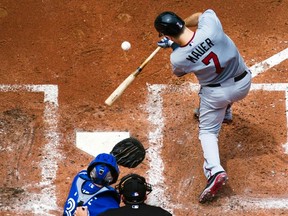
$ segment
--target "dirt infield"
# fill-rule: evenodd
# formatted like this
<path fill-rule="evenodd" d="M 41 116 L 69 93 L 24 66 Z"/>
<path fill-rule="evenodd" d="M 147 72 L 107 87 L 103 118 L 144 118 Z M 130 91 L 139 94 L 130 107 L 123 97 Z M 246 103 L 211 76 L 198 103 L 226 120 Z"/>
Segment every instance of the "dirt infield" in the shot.
<path fill-rule="evenodd" d="M 224 125 L 219 138 L 221 158 L 229 177 L 228 183 L 215 201 L 206 205 L 200 205 L 197 199 L 206 182 L 202 169 L 203 158 L 200 144 L 197 137 L 199 123 L 193 117 L 193 109 L 198 103 L 196 79 L 193 75 L 178 79 L 172 75 L 169 60 L 170 50 L 160 50 L 126 91 L 110 108 L 103 103 L 110 93 L 155 50 L 158 36 L 153 26 L 154 18 L 163 10 L 171 10 L 184 17 L 196 12 L 211 8 L 217 13 L 227 34 L 235 41 L 248 66 L 251 67 L 288 48 L 288 0 L 274 0 L 180 1 L 170 0 L 160 1 L 146 0 L 142 1 L 112 0 L 99 1 L 41 0 L 20 1 L 2 0 L 0 4 L 0 100 L 0 174 L 0 215 L 60 215 L 73 177 L 79 171 L 86 168 L 92 156 L 78 149 L 75 144 L 76 131 L 127 131 L 141 140 L 147 149 L 147 157 L 142 165 L 132 170 L 121 168 L 121 176 L 129 172 L 144 174 L 155 189 L 148 199 L 150 203 L 164 207 L 176 216 L 197 215 L 288 215 L 287 99 L 288 75 L 287 51 L 286 59 L 270 68 L 268 64 L 264 64 L 261 73 L 255 75 L 249 96 L 234 106 L 234 122 L 230 125 Z M 131 42 L 132 48 L 125 52 L 120 48 L 124 40 Z"/>

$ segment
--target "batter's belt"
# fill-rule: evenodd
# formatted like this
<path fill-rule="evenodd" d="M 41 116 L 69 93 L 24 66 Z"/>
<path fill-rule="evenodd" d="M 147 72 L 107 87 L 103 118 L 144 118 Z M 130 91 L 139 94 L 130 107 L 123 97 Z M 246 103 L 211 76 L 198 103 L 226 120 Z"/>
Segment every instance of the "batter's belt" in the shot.
<path fill-rule="evenodd" d="M 234 78 L 235 83 L 236 82 L 241 80 L 249 73 L 246 71 L 245 70 L 242 74 Z M 219 87 L 222 85 L 219 83 L 215 84 L 210 84 L 204 86 L 211 87 Z"/>

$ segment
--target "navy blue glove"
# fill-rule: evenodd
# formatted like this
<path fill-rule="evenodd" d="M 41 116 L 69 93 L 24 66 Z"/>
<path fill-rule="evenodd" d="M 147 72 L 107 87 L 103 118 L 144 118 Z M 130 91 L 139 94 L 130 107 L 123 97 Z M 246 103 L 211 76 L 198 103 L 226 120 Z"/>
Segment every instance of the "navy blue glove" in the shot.
<path fill-rule="evenodd" d="M 158 42 L 157 43 L 158 46 L 162 48 L 167 48 L 171 47 L 174 42 L 166 37 L 163 38 Z"/>

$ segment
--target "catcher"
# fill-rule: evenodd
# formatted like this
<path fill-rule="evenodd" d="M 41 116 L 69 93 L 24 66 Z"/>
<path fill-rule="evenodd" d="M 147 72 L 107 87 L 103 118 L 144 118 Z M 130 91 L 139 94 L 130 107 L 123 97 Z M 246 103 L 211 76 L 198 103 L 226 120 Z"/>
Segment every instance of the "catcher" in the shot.
<path fill-rule="evenodd" d="M 131 137 L 121 141 L 115 145 L 110 154 L 104 153 L 98 155 L 88 166 L 87 170 L 83 170 L 77 174 L 72 183 L 70 191 L 64 206 L 64 216 L 76 215 L 82 215 L 82 213 L 87 213 L 84 215 L 97 215 L 111 208 L 119 208 L 120 196 L 118 192 L 113 188 L 110 185 L 116 182 L 120 173 L 118 166 L 119 165 L 129 168 L 133 168 L 139 165 L 145 159 L 145 150 L 141 142 L 135 138 Z"/>
<path fill-rule="evenodd" d="M 64 207 L 64 211 L 63 216 L 68 216 L 75 215 L 76 211 L 79 211 L 79 209 L 85 209 L 91 215 L 96 215 L 107 210 L 111 208 L 118 208 L 120 203 L 120 198 L 118 192 L 112 187 L 110 185 L 116 182 L 118 178 L 119 174 L 119 169 L 116 160 L 114 156 L 110 154 L 103 153 L 98 155 L 91 162 L 86 170 L 83 170 L 76 175 L 72 183 L 69 194 L 66 200 Z"/>

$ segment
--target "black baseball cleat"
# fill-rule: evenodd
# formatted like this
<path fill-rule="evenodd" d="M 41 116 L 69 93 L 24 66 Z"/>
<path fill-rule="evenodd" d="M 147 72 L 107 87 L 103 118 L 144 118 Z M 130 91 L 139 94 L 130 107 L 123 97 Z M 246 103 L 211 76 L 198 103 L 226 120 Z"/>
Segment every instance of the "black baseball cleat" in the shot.
<path fill-rule="evenodd" d="M 228 177 L 225 171 L 222 171 L 215 174 L 209 178 L 207 185 L 199 197 L 199 201 L 200 203 L 204 203 L 208 201 L 212 201 L 216 194 L 223 185 L 225 185 L 227 180 L 228 180 Z"/>

